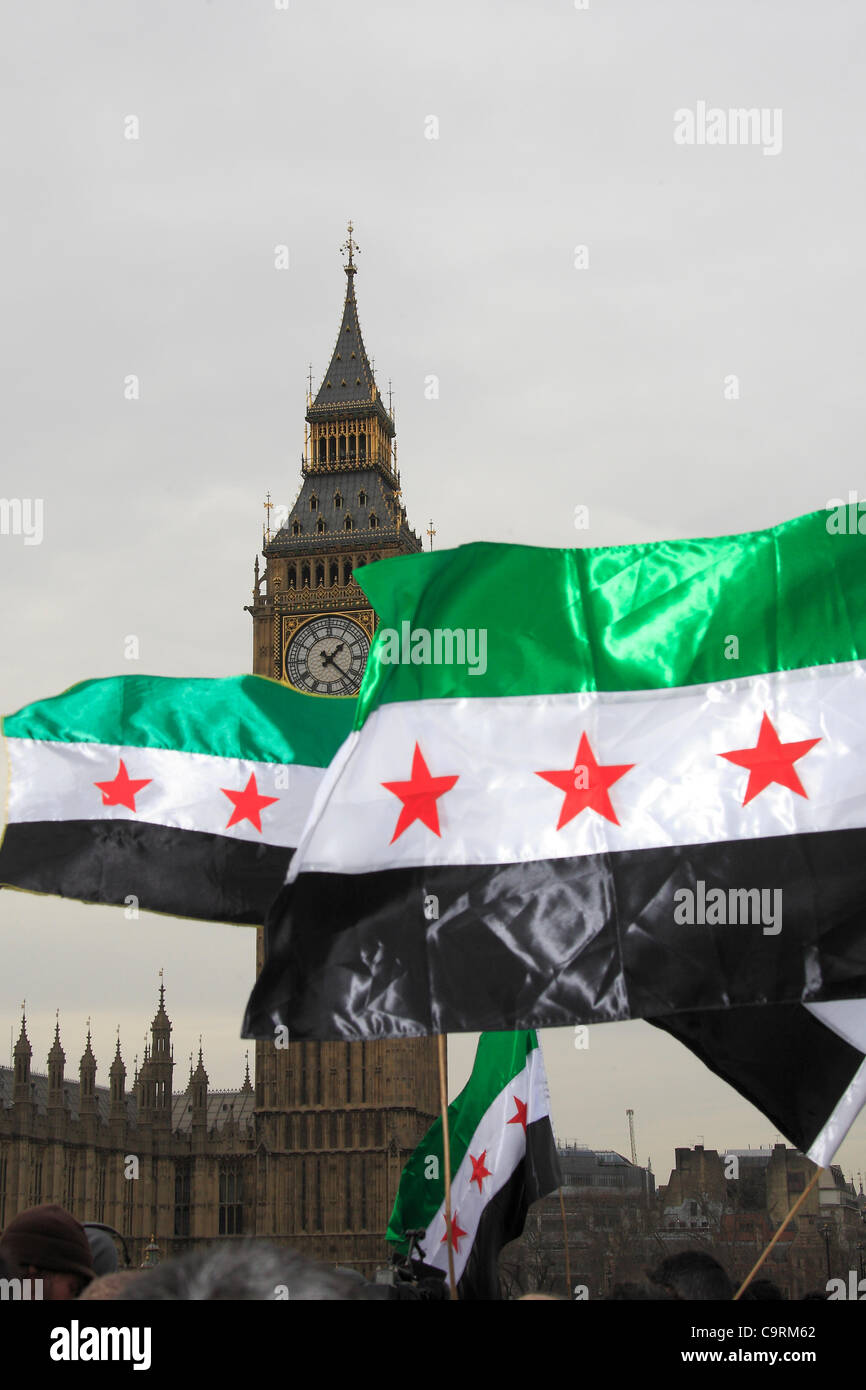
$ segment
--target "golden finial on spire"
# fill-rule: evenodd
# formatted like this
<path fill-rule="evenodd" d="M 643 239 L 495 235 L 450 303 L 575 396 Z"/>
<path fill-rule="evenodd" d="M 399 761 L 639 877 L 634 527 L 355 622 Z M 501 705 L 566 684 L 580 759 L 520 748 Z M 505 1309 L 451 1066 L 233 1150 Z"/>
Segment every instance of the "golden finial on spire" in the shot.
<path fill-rule="evenodd" d="M 270 517 L 271 510 L 275 504 L 272 504 L 270 490 L 266 494 L 266 500 L 264 506 L 266 513 L 265 543 L 269 544 L 271 540 Z"/>
<path fill-rule="evenodd" d="M 353 260 L 354 253 L 359 252 L 360 248 L 357 243 L 353 238 L 353 224 L 350 219 L 347 224 L 348 236 L 346 242 L 344 242 L 340 249 L 348 253 L 348 262 L 344 267 L 347 275 L 351 275 L 355 273 L 357 268 Z"/>
<path fill-rule="evenodd" d="M 430 550 L 433 551 L 433 538 L 436 533 L 436 529 L 434 528 L 432 518 L 428 525 L 427 532 L 426 532 L 430 539 Z"/>

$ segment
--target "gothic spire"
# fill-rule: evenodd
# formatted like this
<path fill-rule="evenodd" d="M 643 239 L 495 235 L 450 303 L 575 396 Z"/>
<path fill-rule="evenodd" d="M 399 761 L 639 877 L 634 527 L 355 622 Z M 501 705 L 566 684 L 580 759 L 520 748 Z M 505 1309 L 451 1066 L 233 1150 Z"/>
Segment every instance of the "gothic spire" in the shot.
<path fill-rule="evenodd" d="M 346 294 L 341 322 L 331 360 L 307 417 L 310 423 L 324 414 L 350 406 L 369 406 L 374 402 L 383 419 L 390 421 L 390 416 L 381 401 L 371 365 L 363 341 L 357 307 L 354 284 L 357 268 L 353 257 L 359 248 L 353 238 L 353 226 L 348 222 L 348 239 L 341 249 L 348 251 L 348 260 L 344 267 L 347 278 Z"/>
<path fill-rule="evenodd" d="M 241 1088 L 241 1093 L 251 1093 L 253 1088 L 251 1082 L 249 1066 L 249 1052 L 247 1049 L 246 1056 L 246 1062 L 244 1082 Z"/>

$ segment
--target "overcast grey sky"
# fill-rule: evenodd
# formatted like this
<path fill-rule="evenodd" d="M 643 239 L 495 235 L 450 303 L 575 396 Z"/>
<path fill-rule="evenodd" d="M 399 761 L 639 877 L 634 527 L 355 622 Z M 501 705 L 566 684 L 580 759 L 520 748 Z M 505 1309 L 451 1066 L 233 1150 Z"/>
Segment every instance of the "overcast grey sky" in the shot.
<path fill-rule="evenodd" d="M 289 506 L 299 484 L 307 362 L 318 380 L 330 357 L 346 285 L 338 250 L 350 216 L 361 248 L 357 289 L 362 329 L 383 391 L 392 377 L 405 501 L 417 531 L 434 518 L 441 547 L 481 538 L 563 546 L 718 533 L 763 527 L 866 487 L 863 470 L 865 21 L 858 0 L 660 0 L 554 0 L 421 4 L 319 0 L 197 1 L 94 0 L 78 5 L 7 6 L 1 51 L 4 432 L 0 496 L 44 499 L 43 543 L 0 535 L 0 709 L 7 712 L 86 678 L 126 672 L 223 676 L 251 667 L 250 587 L 266 489 Z M 212 1084 L 239 1085 L 245 1048 L 238 1027 L 255 966 L 252 931 L 191 923 L 4 892 L 0 896 L 0 1016 L 4 1045 L 25 995 L 36 1064 L 43 1069 L 58 1006 L 69 1069 L 76 1073 L 88 1014 L 104 1084 L 118 1022 L 128 1068 L 154 1010 L 158 967 L 164 967 L 181 1086 L 200 1031 Z M 588 1051 L 575 1051 L 571 1029 L 543 1034 L 560 1135 L 627 1151 L 626 1106 L 635 1106 L 639 1152 L 666 1178 L 675 1145 L 744 1146 L 773 1140 L 772 1126 L 668 1038 L 640 1023 L 593 1027 Z M 675 111 L 699 105 L 774 111 L 773 144 L 675 144 Z M 847 1172 L 866 1169 L 866 1118 L 861 1117 L 841 1153 Z M 471 1041 L 451 1044 L 453 1086 L 468 1073 Z M 589 507 L 590 530 L 574 532 L 575 505 Z M 139 637 L 140 661 L 124 660 L 126 636 Z M 123 398 L 128 375 L 140 378 L 140 400 Z M 289 247 L 289 269 L 274 269 L 276 245 Z M 439 399 L 425 398 L 427 376 L 439 377 Z"/>

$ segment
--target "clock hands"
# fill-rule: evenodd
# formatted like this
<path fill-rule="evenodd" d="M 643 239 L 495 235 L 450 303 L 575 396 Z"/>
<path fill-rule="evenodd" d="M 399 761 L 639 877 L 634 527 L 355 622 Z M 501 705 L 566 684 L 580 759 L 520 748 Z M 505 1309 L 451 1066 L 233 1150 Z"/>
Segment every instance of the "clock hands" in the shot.
<path fill-rule="evenodd" d="M 345 643 L 341 642 L 329 653 L 323 650 L 320 654 L 323 665 L 332 665 L 344 676 L 349 673 L 335 659 L 336 653 L 345 648 Z"/>

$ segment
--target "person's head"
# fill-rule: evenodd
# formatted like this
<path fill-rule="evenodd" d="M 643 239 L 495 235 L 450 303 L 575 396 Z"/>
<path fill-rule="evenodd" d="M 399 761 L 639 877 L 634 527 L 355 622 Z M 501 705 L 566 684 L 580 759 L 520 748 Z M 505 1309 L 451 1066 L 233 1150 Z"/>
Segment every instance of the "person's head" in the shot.
<path fill-rule="evenodd" d="M 746 1288 L 741 1297 L 741 1301 L 785 1301 L 784 1295 L 778 1285 L 770 1279 L 754 1279 Z"/>
<path fill-rule="evenodd" d="M 733 1285 L 721 1265 L 711 1256 L 703 1251 L 692 1250 L 682 1252 L 667 1258 L 655 1269 L 647 1274 L 651 1281 L 667 1291 L 672 1298 L 688 1301 L 731 1300 L 734 1292 Z"/>
<path fill-rule="evenodd" d="M 79 1296 L 79 1301 L 96 1301 L 115 1300 L 125 1296 L 129 1283 L 139 1277 L 141 1272 L 137 1270 L 123 1269 L 96 1278 L 86 1286 Z"/>
<path fill-rule="evenodd" d="M 87 1222 L 82 1225 L 90 1246 L 95 1276 L 101 1276 L 111 1274 L 118 1270 L 119 1266 L 117 1247 L 109 1229 L 101 1223 L 91 1223 Z"/>
<path fill-rule="evenodd" d="M 0 1238 L 0 1255 L 18 1277 L 42 1281 L 42 1298 L 46 1301 L 74 1300 L 95 1275 L 90 1248 L 83 1226 L 67 1211 L 56 1204 L 44 1204 L 21 1213 L 10 1221 Z"/>
<path fill-rule="evenodd" d="M 288 1300 L 365 1300 L 383 1296 L 376 1286 L 327 1266 L 306 1259 L 292 1250 L 282 1249 L 265 1242 L 243 1241 L 236 1245 L 224 1243 L 191 1252 L 140 1272 L 115 1296 L 123 1301 Z"/>

